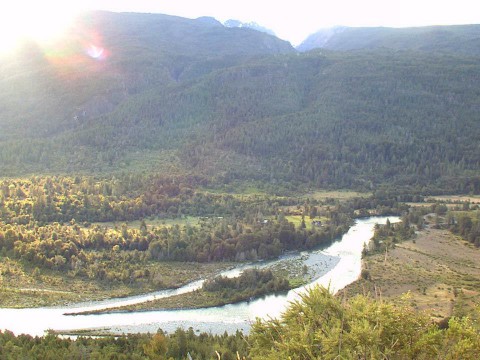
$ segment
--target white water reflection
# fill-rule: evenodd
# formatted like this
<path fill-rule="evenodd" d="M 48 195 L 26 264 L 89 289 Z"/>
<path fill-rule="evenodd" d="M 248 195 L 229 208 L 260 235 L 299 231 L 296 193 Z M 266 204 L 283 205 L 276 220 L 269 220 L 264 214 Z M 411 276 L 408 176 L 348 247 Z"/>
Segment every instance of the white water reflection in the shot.
<path fill-rule="evenodd" d="M 116 333 L 139 332 L 156 332 L 159 327 L 171 333 L 178 327 L 192 327 L 196 330 L 215 333 L 234 332 L 238 329 L 248 333 L 250 325 L 257 318 L 278 317 L 285 309 L 288 303 L 298 298 L 300 293 L 304 292 L 306 288 L 316 284 L 328 286 L 334 291 L 338 291 L 358 278 L 361 271 L 361 253 L 364 245 L 371 239 L 375 223 L 385 223 L 388 217 L 374 217 L 365 219 L 357 220 L 355 224 L 341 239 L 322 251 L 315 251 L 308 253 L 308 257 L 304 260 L 307 266 L 321 262 L 325 263 L 325 269 L 329 271 L 309 285 L 292 290 L 285 294 L 267 296 L 253 301 L 211 308 L 118 313 L 96 315 L 64 316 L 65 312 L 77 312 L 137 303 L 191 291 L 201 287 L 202 279 L 175 290 L 166 290 L 154 293 L 120 299 L 114 299 L 98 302 L 78 304 L 68 307 L 24 309 L 0 309 L 0 329 L 8 329 L 17 334 L 26 333 L 33 335 L 43 335 L 46 330 L 51 329 L 58 330 L 89 329 L 93 328 L 110 330 Z M 335 258 L 339 259 L 334 267 L 329 270 L 329 260 Z M 223 274 L 234 276 L 240 272 L 238 268 Z M 398 217 L 389 217 L 391 223 L 399 221 Z M 241 266 L 241 270 L 251 266 Z"/>

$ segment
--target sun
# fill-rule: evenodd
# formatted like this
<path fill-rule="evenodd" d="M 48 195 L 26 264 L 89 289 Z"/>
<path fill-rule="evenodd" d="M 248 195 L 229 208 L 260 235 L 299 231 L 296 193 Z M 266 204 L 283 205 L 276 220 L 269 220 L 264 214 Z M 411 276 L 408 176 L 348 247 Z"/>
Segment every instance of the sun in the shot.
<path fill-rule="evenodd" d="M 8 0 L 0 4 L 0 54 L 9 53 L 14 52 L 22 40 L 26 39 L 35 41 L 41 45 L 53 41 L 63 33 L 71 24 L 75 16 L 78 12 L 78 8 L 74 6 L 68 1 L 57 1 L 53 0 L 47 1 Z"/>

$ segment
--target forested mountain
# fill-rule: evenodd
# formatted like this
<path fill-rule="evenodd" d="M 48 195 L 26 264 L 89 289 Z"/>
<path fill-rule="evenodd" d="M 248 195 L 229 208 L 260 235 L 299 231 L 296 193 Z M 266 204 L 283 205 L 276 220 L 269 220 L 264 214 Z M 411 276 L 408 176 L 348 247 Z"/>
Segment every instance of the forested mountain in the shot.
<path fill-rule="evenodd" d="M 340 51 L 356 50 L 363 49 L 375 49 L 384 48 L 396 50 L 416 50 L 442 52 L 452 52 L 473 55 L 480 55 L 480 25 L 461 25 L 457 26 L 432 26 L 408 28 L 366 27 L 362 28 L 338 27 L 323 29 L 311 35 L 296 48 L 303 52 L 318 48 Z"/>
<path fill-rule="evenodd" d="M 51 135 L 66 126 L 74 126 L 83 119 L 90 119 L 113 110 L 116 106 L 130 96 L 154 88 L 163 87 L 200 76 L 220 68 L 234 66 L 253 57 L 294 51 L 290 44 L 271 36 L 248 29 L 228 29 L 212 18 L 201 18 L 193 20 L 158 14 L 122 14 L 103 12 L 93 12 L 79 17 L 73 27 L 61 40 L 47 46 L 41 46 L 27 41 L 15 55 L 0 58 L 0 82 L 1 126 L 8 126 L 2 135 L 7 138 L 13 134 Z"/>
<path fill-rule="evenodd" d="M 478 172 L 480 161 L 478 112 L 480 108 L 480 58 L 474 56 L 476 43 L 456 42 L 464 50 L 447 53 L 422 51 L 422 46 L 398 46 L 395 50 L 373 49 L 351 52 L 312 51 L 304 54 L 296 53 L 289 44 L 267 34 L 244 28 L 226 28 L 211 18 L 192 20 L 162 15 L 91 13 L 81 18 L 66 41 L 48 49 L 26 44 L 22 52 L 1 62 L 0 99 L 0 170 L 3 175 L 14 176 L 27 173 L 104 172 L 135 170 L 201 174 L 223 182 L 239 179 L 255 179 L 267 182 L 305 182 L 320 186 L 370 188 L 382 183 L 423 187 L 452 191 L 480 191 Z M 462 33 L 473 34 L 476 27 L 458 27 Z"/>

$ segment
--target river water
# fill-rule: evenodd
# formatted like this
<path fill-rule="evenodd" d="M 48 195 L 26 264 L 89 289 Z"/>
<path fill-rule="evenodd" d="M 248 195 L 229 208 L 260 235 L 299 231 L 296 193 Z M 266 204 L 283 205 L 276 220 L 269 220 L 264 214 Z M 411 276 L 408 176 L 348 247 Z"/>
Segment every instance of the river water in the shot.
<path fill-rule="evenodd" d="M 7 329 L 17 334 L 43 335 L 49 329 L 64 331 L 82 329 L 96 329 L 110 331 L 117 334 L 126 333 L 148 332 L 155 333 L 159 327 L 168 332 L 172 332 L 179 327 L 187 328 L 191 327 L 197 331 L 216 333 L 228 332 L 233 334 L 237 329 L 247 333 L 256 318 L 278 317 L 286 308 L 290 302 L 298 299 L 300 294 L 310 287 L 318 284 L 327 287 L 336 292 L 357 279 L 361 271 L 361 254 L 364 244 L 371 240 L 375 223 L 384 224 L 388 217 L 372 217 L 358 220 L 342 238 L 325 249 L 293 255 L 278 261 L 289 261 L 293 257 L 297 257 L 310 268 L 314 268 L 318 278 L 311 283 L 283 294 L 271 295 L 252 301 L 212 308 L 116 313 L 93 315 L 68 316 L 64 313 L 88 311 L 144 302 L 158 298 L 189 292 L 201 287 L 202 281 L 197 281 L 175 290 L 166 290 L 132 297 L 71 305 L 67 307 L 14 309 L 0 309 L 0 329 Z M 222 274 L 229 276 L 235 276 L 252 265 L 245 265 Z M 391 223 L 399 221 L 398 217 L 389 217 Z"/>

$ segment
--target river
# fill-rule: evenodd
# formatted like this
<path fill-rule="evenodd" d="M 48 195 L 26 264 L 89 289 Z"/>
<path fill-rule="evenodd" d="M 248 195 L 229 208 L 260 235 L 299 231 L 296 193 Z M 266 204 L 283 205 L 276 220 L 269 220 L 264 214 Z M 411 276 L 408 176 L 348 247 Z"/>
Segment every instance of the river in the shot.
<path fill-rule="evenodd" d="M 49 329 L 61 331 L 83 329 L 98 329 L 119 333 L 156 332 L 159 327 L 168 332 L 172 332 L 179 327 L 187 328 L 191 327 L 197 331 L 204 331 L 214 333 L 233 332 L 240 330 L 248 333 L 251 324 L 257 318 L 278 317 L 286 308 L 290 302 L 298 299 L 300 294 L 308 288 L 317 284 L 329 287 L 333 292 L 338 291 L 358 278 L 361 271 L 361 254 L 364 244 L 371 240 L 375 223 L 384 224 L 388 217 L 371 217 L 358 220 L 342 238 L 325 249 L 290 256 L 297 256 L 310 268 L 316 267 L 317 279 L 308 285 L 292 290 L 285 294 L 271 295 L 252 301 L 210 308 L 117 313 L 93 315 L 66 316 L 65 313 L 88 311 L 143 302 L 157 298 L 183 293 L 187 293 L 201 287 L 202 281 L 197 281 L 175 290 L 166 290 L 132 297 L 71 305 L 67 307 L 12 309 L 0 309 L 0 329 L 7 329 L 17 334 L 43 335 Z M 231 276 L 237 275 L 244 269 L 250 267 L 244 265 L 223 274 Z M 389 217 L 391 223 L 399 221 L 398 217 Z"/>

